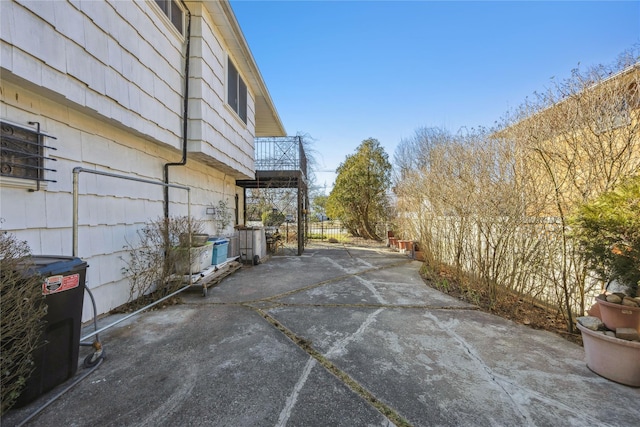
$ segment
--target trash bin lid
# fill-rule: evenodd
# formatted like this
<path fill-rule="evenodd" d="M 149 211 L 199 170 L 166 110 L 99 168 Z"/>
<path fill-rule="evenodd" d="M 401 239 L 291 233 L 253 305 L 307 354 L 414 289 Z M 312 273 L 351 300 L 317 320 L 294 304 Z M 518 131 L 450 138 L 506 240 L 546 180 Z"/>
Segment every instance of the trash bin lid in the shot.
<path fill-rule="evenodd" d="M 213 242 L 214 245 L 220 245 L 229 243 L 229 241 L 230 240 L 221 238 Z"/>
<path fill-rule="evenodd" d="M 35 255 L 30 258 L 34 265 L 29 270 L 34 270 L 42 275 L 58 275 L 82 268 L 86 268 L 87 263 L 79 258 L 67 256 L 45 255 Z"/>

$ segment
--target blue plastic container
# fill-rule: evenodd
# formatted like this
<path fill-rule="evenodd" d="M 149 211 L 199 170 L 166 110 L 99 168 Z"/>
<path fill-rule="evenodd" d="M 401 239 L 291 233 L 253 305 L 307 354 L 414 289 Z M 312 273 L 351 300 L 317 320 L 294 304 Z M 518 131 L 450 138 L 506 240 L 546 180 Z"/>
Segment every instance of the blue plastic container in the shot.
<path fill-rule="evenodd" d="M 229 239 L 218 239 L 213 241 L 214 247 L 213 245 L 212 261 L 212 265 L 218 265 L 226 262 L 227 258 L 228 251 L 228 247 Z"/>

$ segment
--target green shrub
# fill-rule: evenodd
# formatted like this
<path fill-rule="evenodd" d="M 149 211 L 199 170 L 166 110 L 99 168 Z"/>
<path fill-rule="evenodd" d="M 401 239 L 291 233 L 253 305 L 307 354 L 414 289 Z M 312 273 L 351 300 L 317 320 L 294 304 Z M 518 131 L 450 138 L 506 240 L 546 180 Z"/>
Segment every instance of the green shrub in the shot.
<path fill-rule="evenodd" d="M 309 233 L 308 236 L 309 239 L 318 240 L 322 240 L 327 238 L 328 237 L 324 234 L 316 233 Z"/>
<path fill-rule="evenodd" d="M 285 214 L 281 212 L 272 210 L 263 212 L 261 218 L 264 226 L 279 226 L 285 222 Z"/>
<path fill-rule="evenodd" d="M 631 296 L 636 296 L 640 282 L 640 175 L 629 179 L 613 190 L 603 194 L 593 201 L 580 206 L 576 215 L 570 219 L 573 230 L 573 234 L 584 253 L 589 267 L 606 283 L 616 281 L 620 284 L 627 287 L 627 293 Z"/>

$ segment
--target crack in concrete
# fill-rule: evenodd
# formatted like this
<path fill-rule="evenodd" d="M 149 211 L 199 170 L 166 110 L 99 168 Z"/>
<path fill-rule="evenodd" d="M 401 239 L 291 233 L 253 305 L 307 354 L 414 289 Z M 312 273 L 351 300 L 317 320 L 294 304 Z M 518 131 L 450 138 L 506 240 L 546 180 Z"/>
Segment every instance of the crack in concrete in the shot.
<path fill-rule="evenodd" d="M 512 403 L 512 407 L 529 426 L 533 426 L 532 417 L 526 408 L 521 405 L 511 393 L 507 390 L 502 382 L 488 365 L 484 361 L 471 345 L 454 331 L 442 324 L 442 329 L 451 337 L 455 339 L 459 343 L 484 371 L 489 379 L 504 392 Z M 434 316 L 430 314 L 425 315 L 438 324 L 438 319 Z"/>
<path fill-rule="evenodd" d="M 485 362 L 472 345 L 471 345 L 462 337 L 433 315 L 429 313 L 424 315 L 436 323 L 441 325 L 442 329 L 451 337 L 457 341 L 476 362 L 486 374 L 490 381 L 502 390 L 512 403 L 513 408 L 525 421 L 527 425 L 534 426 L 535 424 L 532 420 L 532 416 L 522 403 L 525 403 L 523 397 L 520 393 L 513 393 L 508 390 L 508 386 L 521 391 L 526 395 L 534 397 L 549 405 L 551 405 L 584 419 L 584 421 L 594 425 L 611 426 L 608 424 L 603 424 L 601 420 L 595 419 L 581 412 L 577 412 L 574 408 L 561 402 L 556 399 L 551 399 L 536 391 L 522 386 L 495 372 Z"/>
<path fill-rule="evenodd" d="M 287 422 L 296 403 L 299 394 L 305 384 L 312 369 L 315 365 L 316 361 L 313 357 L 309 357 L 302 374 L 295 386 L 292 392 L 287 399 L 284 407 L 281 412 L 279 419 L 276 425 L 278 427 L 282 427 L 286 426 Z"/>
<path fill-rule="evenodd" d="M 326 352 L 326 356 L 329 357 L 343 354 L 346 350 L 346 346 L 351 342 L 355 340 L 362 335 L 367 328 L 374 322 L 376 321 L 376 317 L 384 310 L 384 308 L 380 308 L 374 312 L 369 314 L 365 320 L 360 326 L 356 332 L 341 339 L 334 343 L 332 347 Z"/>
<path fill-rule="evenodd" d="M 495 379 L 518 390 L 522 391 L 526 394 L 532 396 L 549 405 L 554 406 L 575 415 L 576 417 L 583 418 L 586 424 L 596 425 L 604 427 L 615 427 L 611 424 L 605 423 L 601 420 L 596 419 L 583 412 L 576 411 L 576 409 L 559 401 L 555 398 L 550 398 L 543 394 L 527 387 L 524 387 L 510 380 L 505 376 L 494 373 Z"/>
<path fill-rule="evenodd" d="M 375 321 L 375 317 L 386 308 L 396 308 L 397 306 L 387 304 L 383 297 L 376 292 L 372 292 L 380 303 L 374 305 L 377 310 L 371 313 L 355 333 L 334 344 L 325 356 L 313 348 L 310 341 L 295 334 L 267 312 L 268 308 L 264 307 L 265 303 L 271 302 L 276 306 L 306 306 L 302 304 L 293 304 L 279 302 L 275 300 L 350 277 L 355 277 L 362 283 L 369 288 L 370 283 L 359 276 L 365 273 L 406 264 L 407 261 L 379 267 L 371 268 L 361 272 L 349 274 L 321 282 L 281 294 L 256 301 L 250 301 L 244 304 L 253 309 L 293 342 L 297 346 L 312 357 L 305 367 L 302 374 L 288 398 L 279 418 L 277 425 L 281 427 L 285 425 L 297 400 L 297 396 L 307 380 L 309 373 L 314 365 L 311 361 L 316 361 L 350 389 L 364 399 L 386 418 L 389 422 L 399 426 L 406 427 L 410 426 L 409 422 L 403 418 L 393 409 L 376 398 L 372 393 L 327 359 L 327 357 L 344 351 L 347 344 L 357 338 L 369 325 Z M 337 304 L 336 307 L 362 308 L 368 306 L 361 304 Z M 321 307 L 328 307 L 329 305 L 320 304 Z"/>
<path fill-rule="evenodd" d="M 369 391 L 337 367 L 318 351 L 313 348 L 310 341 L 294 333 L 265 311 L 284 306 L 314 306 L 313 304 L 299 304 L 283 303 L 276 300 L 292 295 L 352 277 L 356 277 L 366 285 L 367 281 L 359 277 L 360 275 L 406 264 L 411 261 L 404 260 L 383 266 L 369 268 L 359 272 L 346 274 L 286 292 L 259 299 L 239 302 L 211 302 L 210 305 L 234 306 L 249 308 L 260 314 L 265 320 L 288 338 L 298 347 L 311 356 L 301 375 L 284 405 L 276 425 L 280 427 L 285 426 L 297 401 L 299 393 L 306 382 L 313 367 L 318 363 L 337 378 L 351 390 L 364 399 L 386 418 L 390 425 L 395 425 L 399 427 L 410 427 L 411 425 L 390 407 L 380 401 Z M 371 314 L 358 330 L 362 332 L 371 322 L 375 321 L 375 316 L 386 308 L 396 308 L 397 306 L 386 304 L 381 296 L 375 295 L 381 303 L 372 305 L 362 304 L 336 304 L 332 305 L 320 304 L 315 306 L 329 307 L 376 308 L 375 312 Z M 337 352 L 357 335 L 357 333 L 339 342 L 330 350 L 331 354 Z"/>
<path fill-rule="evenodd" d="M 387 304 L 387 302 L 384 297 L 375 287 L 371 282 L 359 276 L 355 276 L 355 279 L 359 281 L 364 287 L 366 287 L 380 304 Z"/>

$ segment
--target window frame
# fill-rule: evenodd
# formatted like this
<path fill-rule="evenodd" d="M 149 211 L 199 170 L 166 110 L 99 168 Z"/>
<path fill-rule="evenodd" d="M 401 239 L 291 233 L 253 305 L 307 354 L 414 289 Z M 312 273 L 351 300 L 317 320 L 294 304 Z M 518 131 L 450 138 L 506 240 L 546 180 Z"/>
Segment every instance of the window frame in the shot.
<path fill-rule="evenodd" d="M 604 111 L 600 111 L 600 116 L 596 118 L 595 133 L 599 135 L 621 128 L 628 126 L 632 123 L 631 110 L 628 100 L 624 97 L 617 101 L 616 112 Z"/>
<path fill-rule="evenodd" d="M 185 35 L 184 31 L 185 25 L 185 19 L 186 11 L 180 1 L 174 0 L 153 0 L 153 2 L 156 6 L 156 9 L 159 9 L 163 13 L 159 13 L 165 20 L 169 22 L 172 29 L 178 32 L 183 38 Z M 174 21 L 174 8 L 180 11 L 179 27 Z"/>
<path fill-rule="evenodd" d="M 249 99 L 248 87 L 245 81 L 231 57 L 230 55 L 227 55 L 226 74 L 225 97 L 225 103 L 235 114 L 240 121 L 246 126 L 248 123 L 248 97 Z M 232 88 L 235 88 L 235 96 L 231 97 Z M 232 86 L 232 75 L 235 76 L 235 81 Z"/>

